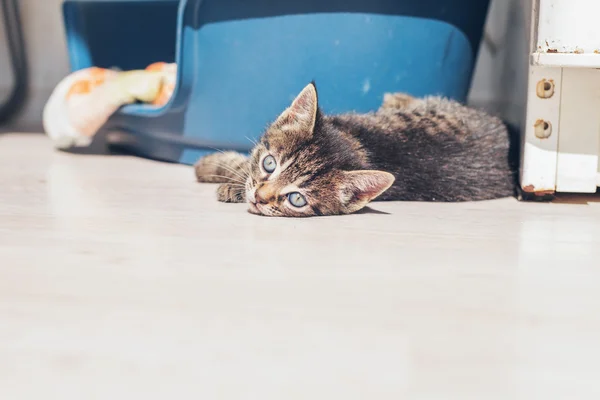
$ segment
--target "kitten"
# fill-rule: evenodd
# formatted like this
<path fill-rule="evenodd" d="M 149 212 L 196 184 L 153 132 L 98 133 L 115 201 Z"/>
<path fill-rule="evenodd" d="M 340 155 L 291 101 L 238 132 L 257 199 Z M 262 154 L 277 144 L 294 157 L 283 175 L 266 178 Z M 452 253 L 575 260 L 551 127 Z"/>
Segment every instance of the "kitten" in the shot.
<path fill-rule="evenodd" d="M 301 217 L 324 215 L 348 214 L 360 210 L 373 200 L 441 201 L 445 202 L 493 199 L 515 195 L 515 177 L 509 158 L 509 132 L 499 119 L 444 98 L 432 97 L 417 99 L 405 94 L 386 94 L 381 108 L 374 113 L 326 116 L 319 110 L 316 86 L 312 83 L 305 87 L 289 107 L 267 129 L 249 157 L 233 152 L 216 153 L 200 159 L 195 166 L 197 181 L 224 183 L 217 188 L 217 200 L 225 202 L 248 202 L 250 213 L 271 216 Z"/>

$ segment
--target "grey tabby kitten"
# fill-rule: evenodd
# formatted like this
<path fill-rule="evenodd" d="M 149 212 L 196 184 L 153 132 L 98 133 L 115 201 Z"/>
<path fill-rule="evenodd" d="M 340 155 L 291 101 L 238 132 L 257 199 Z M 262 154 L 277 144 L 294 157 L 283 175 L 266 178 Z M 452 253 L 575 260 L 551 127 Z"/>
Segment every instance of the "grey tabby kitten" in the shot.
<path fill-rule="evenodd" d="M 436 97 L 417 99 L 404 94 L 385 94 L 383 106 L 375 113 L 325 116 L 319 109 L 316 86 L 312 83 L 305 87 L 289 107 L 269 126 L 249 157 L 234 152 L 216 153 L 200 159 L 195 166 L 197 181 L 222 183 L 217 190 L 218 200 L 224 202 L 248 202 L 250 212 L 258 215 L 296 217 L 347 214 L 360 210 L 373 200 L 446 201 L 473 201 L 512 196 L 515 192 L 514 172 L 509 159 L 509 133 L 503 123 L 497 118 L 447 99 Z"/>

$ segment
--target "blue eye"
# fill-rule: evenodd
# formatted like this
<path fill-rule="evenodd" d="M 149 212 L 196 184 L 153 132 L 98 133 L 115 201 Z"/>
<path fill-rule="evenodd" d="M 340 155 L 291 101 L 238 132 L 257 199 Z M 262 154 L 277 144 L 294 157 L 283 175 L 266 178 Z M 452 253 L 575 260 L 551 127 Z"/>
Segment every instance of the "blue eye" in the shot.
<path fill-rule="evenodd" d="M 300 208 L 306 205 L 307 203 L 305 197 L 301 194 L 297 192 L 292 192 L 287 195 L 289 202 L 295 207 Z"/>
<path fill-rule="evenodd" d="M 268 156 L 264 158 L 262 164 L 263 168 L 267 173 L 271 173 L 276 169 L 277 165 L 277 163 L 274 157 L 270 155 L 268 155 Z"/>

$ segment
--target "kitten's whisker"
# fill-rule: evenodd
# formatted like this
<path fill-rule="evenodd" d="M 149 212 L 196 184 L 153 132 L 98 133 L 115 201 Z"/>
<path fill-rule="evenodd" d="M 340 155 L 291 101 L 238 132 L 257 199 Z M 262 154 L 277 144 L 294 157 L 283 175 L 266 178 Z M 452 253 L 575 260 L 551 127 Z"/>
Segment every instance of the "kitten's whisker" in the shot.
<path fill-rule="evenodd" d="M 243 173 L 240 173 L 240 172 L 229 165 L 222 163 L 218 165 L 217 165 L 234 174 L 235 174 L 241 178 L 245 179 L 247 176 L 248 175 L 243 175 Z M 242 165 L 238 165 L 239 168 Z M 243 170 L 242 168 L 242 172 L 246 172 Z"/>
<path fill-rule="evenodd" d="M 222 175 L 214 174 L 209 174 L 205 175 L 201 175 L 204 177 L 211 177 L 222 178 L 228 181 L 225 183 L 229 183 L 234 182 L 236 185 L 245 186 L 245 181 L 236 180 L 236 179 L 231 177 Z"/>
<path fill-rule="evenodd" d="M 225 154 L 225 151 L 217 148 L 207 146 L 208 149 L 214 150 L 223 154 Z"/>
<path fill-rule="evenodd" d="M 246 176 L 247 177 L 249 177 L 251 174 L 251 168 L 249 160 L 248 162 L 244 163 L 247 165 L 241 165 L 239 166 L 240 168 Z"/>
<path fill-rule="evenodd" d="M 247 177 L 247 175 L 244 175 L 239 172 L 235 170 L 231 167 L 225 164 L 219 163 L 210 163 L 208 164 L 218 168 L 222 168 L 236 176 L 241 179 L 245 181 L 245 180 Z"/>
<path fill-rule="evenodd" d="M 250 142 L 256 146 L 257 144 L 258 146 L 258 142 L 257 141 L 253 139 L 248 137 L 249 136 L 245 136 L 246 139 L 250 141 Z"/>
<path fill-rule="evenodd" d="M 221 167 L 233 173 L 239 173 L 229 165 L 223 162 L 224 161 L 219 161 L 218 163 L 212 162 L 208 164 L 218 167 Z"/>
<path fill-rule="evenodd" d="M 226 151 L 216 148 L 208 146 L 207 147 L 207 148 L 218 152 L 222 154 L 226 154 Z M 245 172 L 247 172 L 247 175 L 251 174 L 250 173 L 250 171 L 243 168 L 241 169 Z M 225 164 L 219 164 L 218 166 L 225 167 L 223 168 L 229 167 Z M 229 170 L 230 172 L 235 173 L 235 171 Z M 211 165 L 215 165 L 216 166 L 214 163 L 211 163 Z M 247 176 L 243 177 L 245 179 Z M 258 144 L 256 141 L 255 144 Z M 246 164 L 249 164 L 247 161 Z"/>

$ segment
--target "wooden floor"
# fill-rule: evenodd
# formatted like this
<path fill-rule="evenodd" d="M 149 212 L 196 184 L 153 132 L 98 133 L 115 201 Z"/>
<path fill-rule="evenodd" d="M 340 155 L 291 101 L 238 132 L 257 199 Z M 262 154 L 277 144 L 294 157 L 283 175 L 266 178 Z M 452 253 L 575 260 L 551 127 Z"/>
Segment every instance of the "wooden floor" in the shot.
<path fill-rule="evenodd" d="M 369 212 L 343 217 L 303 219 L 277 219 L 249 215 L 243 206 L 216 203 L 213 186 L 194 183 L 192 168 L 129 157 L 80 156 L 54 152 L 43 135 L 0 135 L 0 400 L 127 399 L 393 400 L 600 399 L 600 198 L 593 196 L 566 196 L 551 204 L 519 203 L 514 199 L 465 204 L 375 203 Z"/>

